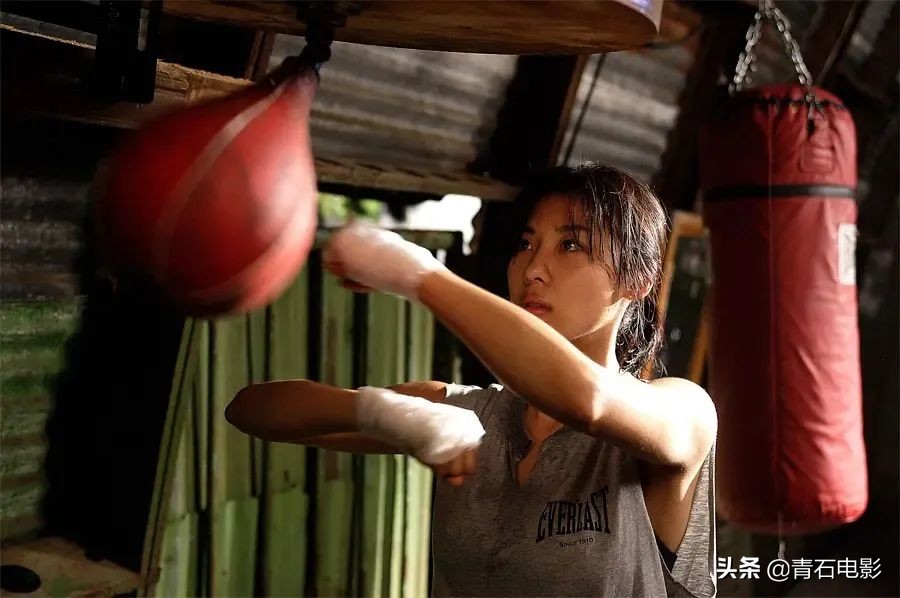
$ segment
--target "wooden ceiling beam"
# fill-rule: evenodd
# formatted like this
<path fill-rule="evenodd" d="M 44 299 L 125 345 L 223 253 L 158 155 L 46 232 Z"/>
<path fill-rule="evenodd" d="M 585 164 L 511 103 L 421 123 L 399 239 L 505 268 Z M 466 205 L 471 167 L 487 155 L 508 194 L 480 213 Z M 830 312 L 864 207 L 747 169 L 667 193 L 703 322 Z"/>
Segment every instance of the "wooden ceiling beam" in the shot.
<path fill-rule="evenodd" d="M 3 47 L 1 70 L 3 110 L 121 128 L 135 128 L 147 120 L 179 106 L 213 98 L 242 89 L 252 84 L 248 81 L 201 71 L 158 60 L 155 99 L 147 104 L 107 100 L 98 95 L 93 95 L 85 81 L 90 79 L 94 58 L 94 47 L 18 31 L 0 24 L 0 41 Z"/>
<path fill-rule="evenodd" d="M 827 88 L 833 82 L 833 75 L 841 62 L 854 32 L 867 4 L 867 0 L 831 0 L 820 7 L 822 13 L 816 21 L 820 24 L 805 41 L 802 50 L 805 62 L 816 85 Z"/>
<path fill-rule="evenodd" d="M 489 173 L 492 177 L 518 184 L 532 171 L 542 169 L 555 163 L 568 123 L 581 78 L 588 56 L 523 56 L 518 59 L 515 75 L 509 85 L 505 102 L 498 113 L 497 124 L 488 146 L 474 164 L 472 170 Z"/>

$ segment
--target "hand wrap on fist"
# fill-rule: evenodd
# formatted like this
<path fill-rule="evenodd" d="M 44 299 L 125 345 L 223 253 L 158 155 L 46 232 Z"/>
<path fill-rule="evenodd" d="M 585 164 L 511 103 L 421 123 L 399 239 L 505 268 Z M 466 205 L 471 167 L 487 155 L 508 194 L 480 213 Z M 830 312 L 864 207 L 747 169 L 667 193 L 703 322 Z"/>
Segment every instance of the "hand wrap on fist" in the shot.
<path fill-rule="evenodd" d="M 402 296 L 411 299 L 417 299 L 418 287 L 426 274 L 446 268 L 428 250 L 405 240 L 398 234 L 363 221 L 354 221 L 341 229 L 330 238 L 323 254 L 323 261 L 327 269 L 336 275 L 376 290 Z"/>
<path fill-rule="evenodd" d="M 404 395 L 384 388 L 363 387 L 358 389 L 357 420 L 360 431 L 397 447 L 428 465 L 440 465 L 479 445 L 485 432 L 476 414 L 470 410 L 450 405 L 432 402 L 420 397 Z"/>

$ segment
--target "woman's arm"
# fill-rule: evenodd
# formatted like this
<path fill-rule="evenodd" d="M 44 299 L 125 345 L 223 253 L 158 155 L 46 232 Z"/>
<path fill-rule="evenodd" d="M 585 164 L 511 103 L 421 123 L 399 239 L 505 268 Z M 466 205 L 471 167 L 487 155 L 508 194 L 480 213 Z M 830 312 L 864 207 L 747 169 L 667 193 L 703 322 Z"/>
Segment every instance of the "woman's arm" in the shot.
<path fill-rule="evenodd" d="M 685 380 L 663 379 L 649 384 L 597 365 L 543 321 L 515 305 L 469 283 L 448 271 L 426 250 L 404 240 L 397 234 L 357 221 L 335 234 L 325 248 L 324 266 L 335 275 L 380 290 L 420 300 L 466 344 L 505 386 L 541 411 L 574 428 L 616 443 L 636 456 L 656 464 L 689 470 L 702 461 L 714 440 L 717 425 L 714 407 L 703 389 Z"/>
<path fill-rule="evenodd" d="M 657 380 L 649 384 L 596 364 L 545 322 L 517 306 L 444 270 L 425 275 L 418 289 L 418 299 L 467 345 L 505 386 L 546 414 L 585 433 L 606 438 L 642 458 L 658 464 L 687 467 L 703 459 L 711 446 L 717 426 L 715 409 L 703 388 L 684 380 L 670 378 Z"/>
<path fill-rule="evenodd" d="M 380 453 L 397 453 L 397 448 L 358 431 L 356 404 L 359 392 L 307 380 L 286 380 L 251 385 L 241 390 L 227 406 L 225 416 L 229 422 L 244 433 L 269 441 L 295 443 L 351 452 Z M 411 382 L 390 387 L 397 393 L 421 397 L 433 402 L 443 402 L 446 384 L 439 382 Z"/>
<path fill-rule="evenodd" d="M 545 322 L 517 306 L 478 287 L 444 269 L 425 275 L 418 289 L 418 298 L 467 345 L 504 385 L 543 412 L 576 429 L 614 442 L 641 458 L 663 465 L 687 467 L 703 460 L 711 445 L 717 426 L 715 409 L 703 388 L 684 380 L 670 378 L 657 380 L 649 384 L 596 364 Z"/>
<path fill-rule="evenodd" d="M 226 408 L 225 418 L 241 431 L 268 441 L 287 442 L 346 452 L 373 454 L 395 454 L 403 451 L 393 445 L 358 431 L 356 405 L 360 392 L 355 390 L 348 390 L 307 380 L 289 380 L 250 385 L 240 391 Z M 461 485 L 467 477 L 475 473 L 475 448 L 465 451 L 444 463 L 430 465 L 437 475 L 455 486 Z M 404 383 L 390 387 L 396 393 L 423 398 L 435 403 L 444 402 L 446 391 L 446 383 L 429 381 Z"/>

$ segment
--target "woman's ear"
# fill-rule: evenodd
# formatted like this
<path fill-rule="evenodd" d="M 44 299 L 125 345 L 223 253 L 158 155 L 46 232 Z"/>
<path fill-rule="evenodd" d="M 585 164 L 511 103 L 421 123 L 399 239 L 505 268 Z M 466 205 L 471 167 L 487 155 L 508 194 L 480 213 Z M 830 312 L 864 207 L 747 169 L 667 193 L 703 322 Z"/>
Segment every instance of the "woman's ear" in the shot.
<path fill-rule="evenodd" d="M 625 297 L 631 301 L 639 301 L 646 297 L 651 291 L 653 286 L 651 282 L 642 287 L 636 292 L 629 292 L 625 294 Z"/>

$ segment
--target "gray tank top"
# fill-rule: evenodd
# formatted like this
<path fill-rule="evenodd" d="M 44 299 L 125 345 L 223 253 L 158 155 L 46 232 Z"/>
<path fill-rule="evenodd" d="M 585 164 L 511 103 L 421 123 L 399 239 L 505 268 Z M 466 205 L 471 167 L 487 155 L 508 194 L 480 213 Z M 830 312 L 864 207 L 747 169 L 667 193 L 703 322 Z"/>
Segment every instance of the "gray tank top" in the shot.
<path fill-rule="evenodd" d="M 521 488 L 515 481 L 515 465 L 526 453 L 528 440 L 521 421 L 525 403 L 499 385 L 484 388 L 448 385 L 446 402 L 475 411 L 487 431 L 478 453 L 477 472 L 460 488 L 438 482 L 435 496 L 433 530 L 433 596 L 712 596 L 716 594 L 714 492 L 714 446 L 702 467 L 684 537 L 677 550 L 674 567 L 670 571 L 660 555 L 644 501 L 636 460 L 614 445 L 564 426 L 544 441 L 535 467 Z"/>

